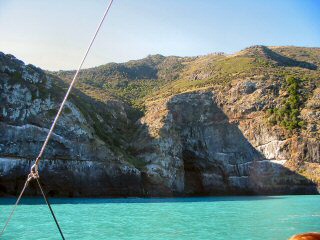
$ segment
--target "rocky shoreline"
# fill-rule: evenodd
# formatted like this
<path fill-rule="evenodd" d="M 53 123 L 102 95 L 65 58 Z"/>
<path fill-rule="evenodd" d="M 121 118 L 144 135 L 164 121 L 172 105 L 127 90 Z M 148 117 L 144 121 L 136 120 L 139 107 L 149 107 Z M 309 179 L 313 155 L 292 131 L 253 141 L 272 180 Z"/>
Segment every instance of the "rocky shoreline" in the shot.
<path fill-rule="evenodd" d="M 253 77 L 243 76 L 239 73 L 225 77 L 231 79 L 225 84 L 198 85 L 201 87 L 190 87 L 174 93 L 164 92 L 152 95 L 144 99 L 144 112 L 137 114 L 134 106 L 115 96 L 108 95 L 97 86 L 92 93 L 82 89 L 84 83 L 80 81 L 80 87 L 73 92 L 60 120 L 40 166 L 41 181 L 50 196 L 63 197 L 160 197 L 186 196 L 241 195 L 318 194 L 320 189 L 320 156 L 319 129 L 320 116 L 318 105 L 320 101 L 319 80 L 309 80 L 301 91 L 309 91 L 300 110 L 300 117 L 304 122 L 305 126 L 299 130 L 290 132 L 279 125 L 271 125 L 268 121 L 268 110 L 281 104 L 287 94 L 281 77 L 264 72 Z M 32 163 L 39 150 L 58 107 L 67 83 L 54 74 L 45 72 L 31 65 L 26 65 L 11 55 L 0 54 L 0 196 L 14 196 L 20 190 Z M 243 55 L 250 60 L 259 50 L 274 58 L 275 56 L 264 50 L 254 48 L 233 57 L 208 56 L 184 60 L 187 67 L 181 67 L 182 58 L 156 64 L 154 58 L 148 66 L 153 69 L 153 74 L 148 78 L 156 78 L 159 65 L 168 71 L 168 64 L 179 63 L 173 78 L 188 79 L 188 84 L 213 78 L 211 74 L 217 74 L 213 68 L 222 61 L 243 61 Z M 320 77 L 316 63 L 309 69 L 309 65 L 287 66 L 285 71 L 293 70 Z M 31 196 L 40 195 L 36 187 L 33 183 L 25 195 Z M 201 66 L 206 61 L 212 61 L 215 65 Z M 280 66 L 276 65 L 272 69 L 278 70 Z M 158 61 L 167 61 L 165 56 Z M 301 64 L 296 59 L 294 64 Z M 180 85 L 173 81 L 175 87 Z M 161 72 L 162 76 L 168 76 Z"/>

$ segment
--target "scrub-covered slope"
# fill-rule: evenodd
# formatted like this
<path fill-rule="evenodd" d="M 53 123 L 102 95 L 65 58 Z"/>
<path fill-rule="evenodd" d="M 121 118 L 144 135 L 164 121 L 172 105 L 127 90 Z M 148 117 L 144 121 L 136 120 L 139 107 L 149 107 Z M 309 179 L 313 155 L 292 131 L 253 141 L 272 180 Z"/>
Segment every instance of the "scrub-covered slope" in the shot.
<path fill-rule="evenodd" d="M 319 186 L 320 180 L 320 94 L 319 49 L 284 47 L 269 48 L 261 46 L 254 46 L 231 56 L 210 55 L 198 58 L 187 64 L 181 73 L 179 80 L 168 84 L 145 100 L 147 111 L 141 121 L 144 125 L 140 139 L 145 143 L 144 148 L 139 147 L 138 155 L 148 163 L 147 172 L 151 177 L 150 185 L 158 186 L 160 181 L 165 187 L 192 192 L 198 191 L 208 194 L 232 192 L 271 193 L 302 191 L 307 188 L 295 189 L 306 180 L 300 177 L 305 176 Z M 152 136 L 150 141 L 144 140 L 147 135 Z M 167 176 L 166 182 L 159 176 Z"/>
<path fill-rule="evenodd" d="M 54 195 L 80 196 L 141 195 L 149 196 L 242 194 L 316 193 L 316 186 L 320 184 L 320 147 L 319 143 L 320 119 L 320 52 L 319 48 L 275 47 L 253 46 L 229 57 L 221 53 L 191 58 L 169 57 L 154 55 L 143 59 L 120 64 L 112 63 L 81 71 L 77 88 L 73 93 L 55 132 L 41 169 L 47 189 Z M 10 55 L 1 54 L 0 59 L 1 98 L 0 175 L 0 193 L 5 194 L 15 194 L 39 149 L 74 71 L 47 73 L 33 66 L 24 64 Z"/>

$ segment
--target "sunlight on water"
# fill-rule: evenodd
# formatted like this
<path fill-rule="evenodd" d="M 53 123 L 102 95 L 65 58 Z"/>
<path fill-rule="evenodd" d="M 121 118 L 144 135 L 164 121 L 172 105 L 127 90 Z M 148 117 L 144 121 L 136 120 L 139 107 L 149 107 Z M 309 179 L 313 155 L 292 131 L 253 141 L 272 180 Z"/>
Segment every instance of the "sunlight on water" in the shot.
<path fill-rule="evenodd" d="M 206 240 L 211 239 L 220 240 L 225 239 L 276 240 L 286 239 L 297 232 L 320 231 L 320 196 L 279 196 L 277 197 L 219 197 L 197 198 L 147 199 L 51 199 L 53 208 L 64 232 L 66 239 L 84 239 L 88 240 L 99 239 L 130 239 L 134 240 L 185 239 L 201 239 Z M 2 239 L 60 239 L 58 231 L 47 207 L 40 199 L 24 199 L 22 203 L 18 208 Z M 0 219 L 1 227 L 10 210 L 15 199 L 1 198 L 0 203 Z"/>

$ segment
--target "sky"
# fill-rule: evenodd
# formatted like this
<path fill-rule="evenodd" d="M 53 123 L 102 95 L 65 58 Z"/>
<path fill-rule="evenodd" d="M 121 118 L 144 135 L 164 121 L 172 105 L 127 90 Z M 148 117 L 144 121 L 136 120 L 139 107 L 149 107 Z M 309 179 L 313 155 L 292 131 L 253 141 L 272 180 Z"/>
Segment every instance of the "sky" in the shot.
<path fill-rule="evenodd" d="M 320 0 L 149 0 L 114 0 L 114 3 L 86 61 L 84 67 L 91 67 L 112 62 L 123 62 L 134 59 L 139 59 L 151 54 L 186 56 L 204 55 L 214 52 L 220 52 L 233 53 L 252 45 L 263 45 L 272 46 L 287 45 L 320 47 Z M 110 0 L 0 0 L 0 51 L 12 54 L 25 62 L 50 70 L 64 70 L 77 68 L 109 1 Z"/>

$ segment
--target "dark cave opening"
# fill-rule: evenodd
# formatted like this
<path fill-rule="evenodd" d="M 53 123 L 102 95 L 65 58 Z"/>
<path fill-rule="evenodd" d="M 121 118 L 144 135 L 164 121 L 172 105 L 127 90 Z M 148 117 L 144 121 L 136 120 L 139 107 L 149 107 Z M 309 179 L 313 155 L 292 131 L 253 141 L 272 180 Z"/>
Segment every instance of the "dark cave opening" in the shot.
<path fill-rule="evenodd" d="M 203 185 L 201 173 L 201 167 L 199 164 L 199 158 L 191 151 L 187 150 L 183 150 L 182 154 L 184 163 L 184 173 L 185 193 L 187 195 L 192 195 L 197 196 L 202 195 L 206 195 L 205 189 Z"/>

